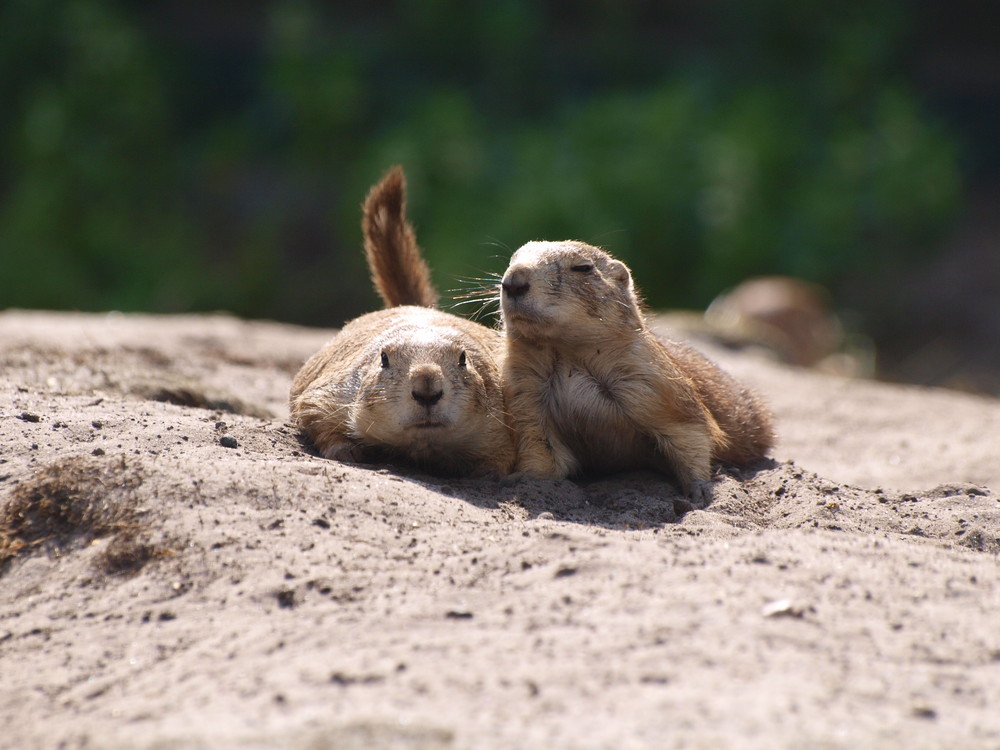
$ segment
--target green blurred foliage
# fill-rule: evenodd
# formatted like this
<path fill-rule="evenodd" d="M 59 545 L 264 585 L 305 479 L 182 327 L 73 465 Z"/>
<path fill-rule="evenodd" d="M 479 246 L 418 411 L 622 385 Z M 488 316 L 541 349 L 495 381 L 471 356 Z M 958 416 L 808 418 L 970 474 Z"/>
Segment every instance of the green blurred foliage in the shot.
<path fill-rule="evenodd" d="M 2 300 L 28 306 L 181 306 L 188 303 L 188 276 L 196 276 L 197 264 L 176 265 L 171 262 L 172 249 L 188 240 L 187 226 L 172 187 L 171 162 L 162 156 L 173 148 L 168 131 L 167 108 L 158 85 L 154 62 L 137 31 L 102 2 L 38 2 L 15 0 L 4 5 L 0 20 L 4 40 L 0 48 L 0 96 L 6 111 L 0 123 L 0 143 L 3 153 L 0 237 L 3 271 Z"/>
<path fill-rule="evenodd" d="M 0 13 L 0 97 L 6 111 L 0 121 L 0 305 L 168 311 L 226 308 L 242 315 L 335 324 L 374 305 L 360 253 L 359 206 L 367 190 L 392 163 L 403 163 L 410 181 L 411 217 L 442 289 L 455 288 L 449 278 L 503 271 L 508 253 L 526 240 L 577 238 L 600 244 L 629 262 L 646 296 L 654 306 L 704 306 L 716 293 L 750 275 L 786 272 L 838 288 L 873 273 L 885 273 L 928 252 L 956 209 L 961 186 L 955 144 L 929 117 L 899 71 L 898 51 L 906 32 L 905 4 L 892 0 L 830 4 L 812 0 L 650 5 L 636 0 L 557 2 L 425 0 L 331 4 L 294 0 L 247 6 L 258 33 L 249 42 L 218 44 L 158 27 L 158 15 L 115 0 L 7 0 Z"/>

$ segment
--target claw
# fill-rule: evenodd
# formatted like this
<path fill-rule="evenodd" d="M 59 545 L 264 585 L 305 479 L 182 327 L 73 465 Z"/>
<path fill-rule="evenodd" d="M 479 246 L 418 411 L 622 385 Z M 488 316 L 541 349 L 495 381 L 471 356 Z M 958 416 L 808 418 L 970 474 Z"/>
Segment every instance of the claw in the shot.
<path fill-rule="evenodd" d="M 710 480 L 692 480 L 689 485 L 686 493 L 694 505 L 704 507 L 708 505 L 712 500 L 713 488 L 713 482 Z"/>
<path fill-rule="evenodd" d="M 510 474 L 500 477 L 500 487 L 504 488 L 508 488 L 516 486 L 529 477 L 528 472 L 522 471 L 517 471 Z"/>

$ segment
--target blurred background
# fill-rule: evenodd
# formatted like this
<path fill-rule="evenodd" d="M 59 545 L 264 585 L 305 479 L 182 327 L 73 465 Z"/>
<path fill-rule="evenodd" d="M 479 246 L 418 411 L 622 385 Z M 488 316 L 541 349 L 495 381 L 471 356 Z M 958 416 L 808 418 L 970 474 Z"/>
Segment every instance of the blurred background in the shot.
<path fill-rule="evenodd" d="M 583 238 L 628 261 L 651 307 L 703 309 L 718 295 L 752 276 L 786 275 L 823 285 L 844 328 L 873 347 L 880 376 L 1000 394 L 1000 4 L 963 0 L 823 2 L 819 0 L 734 2 L 607 0 L 441 0 L 243 1 L 5 0 L 0 6 L 0 307 L 168 312 L 227 310 L 239 315 L 331 327 L 377 306 L 361 257 L 360 202 L 390 164 L 402 163 L 409 179 L 411 217 L 441 290 L 459 290 L 504 269 L 510 252 L 529 239 Z"/>

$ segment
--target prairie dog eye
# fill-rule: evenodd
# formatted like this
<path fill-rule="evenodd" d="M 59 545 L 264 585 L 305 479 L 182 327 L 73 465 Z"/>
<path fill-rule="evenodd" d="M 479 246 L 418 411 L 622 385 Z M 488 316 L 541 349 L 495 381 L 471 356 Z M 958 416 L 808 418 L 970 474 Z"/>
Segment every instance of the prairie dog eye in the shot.
<path fill-rule="evenodd" d="M 570 270 L 576 272 L 584 273 L 592 271 L 594 269 L 594 265 L 589 263 L 582 263 L 571 266 Z"/>
<path fill-rule="evenodd" d="M 465 350 L 462 350 L 459 356 L 458 365 L 459 367 L 464 368 L 467 366 L 467 359 Z"/>
<path fill-rule="evenodd" d="M 387 353 L 384 351 L 382 351 L 380 356 L 381 362 L 381 367 L 386 370 L 389 366 L 389 359 Z"/>

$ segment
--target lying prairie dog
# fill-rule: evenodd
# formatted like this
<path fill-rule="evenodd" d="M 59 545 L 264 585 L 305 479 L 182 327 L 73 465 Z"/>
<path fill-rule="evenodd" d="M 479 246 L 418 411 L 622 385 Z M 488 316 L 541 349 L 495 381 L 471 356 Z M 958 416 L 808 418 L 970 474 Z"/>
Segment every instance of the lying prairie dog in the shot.
<path fill-rule="evenodd" d="M 709 493 L 712 461 L 745 465 L 764 457 L 774 441 L 770 414 L 758 396 L 687 345 L 657 338 L 648 329 L 628 266 L 599 249 L 578 241 L 528 243 L 515 252 L 501 283 L 501 309 L 506 347 L 502 371 L 506 400 L 518 442 L 517 470 L 536 477 L 565 477 L 581 473 L 600 474 L 646 468 L 676 475 L 685 493 L 700 500 Z"/>
<path fill-rule="evenodd" d="M 403 461 L 435 473 L 450 475 L 506 474 L 513 469 L 514 447 L 503 400 L 498 359 L 503 347 L 497 331 L 435 309 L 438 296 L 405 214 L 405 178 L 397 166 L 371 190 L 362 208 L 365 250 L 373 281 L 387 308 L 355 318 L 304 364 L 290 388 L 290 408 L 293 421 L 302 429 L 324 457 L 349 461 Z"/>

